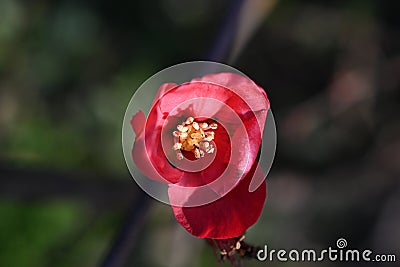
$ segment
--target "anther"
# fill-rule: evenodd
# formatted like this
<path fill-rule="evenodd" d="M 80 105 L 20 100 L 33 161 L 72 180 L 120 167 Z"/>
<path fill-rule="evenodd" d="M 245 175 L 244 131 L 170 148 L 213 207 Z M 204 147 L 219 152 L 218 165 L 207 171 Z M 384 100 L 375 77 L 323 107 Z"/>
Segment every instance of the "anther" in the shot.
<path fill-rule="evenodd" d="M 184 132 L 180 133 L 179 137 L 182 139 L 186 139 L 188 137 L 188 133 L 187 132 Z"/>
<path fill-rule="evenodd" d="M 177 128 L 178 131 L 183 132 L 187 132 L 188 131 L 188 127 L 182 125 L 178 125 Z"/>
<path fill-rule="evenodd" d="M 191 125 L 189 124 L 193 123 L 194 119 L 193 117 L 188 117 L 185 123 L 188 125 Z"/>
<path fill-rule="evenodd" d="M 216 127 L 218 127 L 216 123 L 212 123 L 212 125 L 211 123 L 209 127 L 214 130 L 218 128 Z"/>
<path fill-rule="evenodd" d="M 207 149 L 208 149 L 210 145 L 209 142 L 203 142 L 200 144 L 200 148 L 202 148 L 202 149 L 207 151 Z"/>
<path fill-rule="evenodd" d="M 180 153 L 182 152 L 178 150 L 176 154 L 177 155 L 177 159 L 180 160 L 182 160 L 184 158 L 182 153 Z"/>
<path fill-rule="evenodd" d="M 194 151 L 195 157 L 199 159 L 201 156 L 200 151 L 197 147 Z"/>
<path fill-rule="evenodd" d="M 174 150 L 178 150 L 181 149 L 182 145 L 182 143 L 175 143 L 173 147 Z"/>

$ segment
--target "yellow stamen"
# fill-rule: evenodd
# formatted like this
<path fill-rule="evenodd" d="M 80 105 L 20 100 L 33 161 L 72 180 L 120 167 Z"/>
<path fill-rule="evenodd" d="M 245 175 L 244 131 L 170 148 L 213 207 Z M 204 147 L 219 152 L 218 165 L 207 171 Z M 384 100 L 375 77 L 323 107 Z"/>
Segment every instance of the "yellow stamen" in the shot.
<path fill-rule="evenodd" d="M 173 147 L 174 150 L 178 150 L 181 149 L 182 145 L 181 143 L 175 143 Z"/>
<path fill-rule="evenodd" d="M 178 151 L 177 154 L 177 158 L 178 160 L 182 160 L 184 157 L 181 151 Z"/>
<path fill-rule="evenodd" d="M 193 117 L 189 117 L 189 119 L 188 117 L 185 123 L 188 125 L 192 123 L 193 123 L 194 119 Z"/>
<path fill-rule="evenodd" d="M 197 159 L 204 157 L 206 153 L 214 153 L 215 149 L 213 145 L 209 143 L 214 139 L 214 131 L 206 131 L 210 129 L 215 130 L 218 126 L 215 122 L 209 125 L 207 122 L 203 122 L 199 123 L 193 117 L 189 117 L 182 123 L 176 126 L 177 131 L 173 131 L 174 141 L 173 150 L 177 151 L 176 155 L 179 160 L 183 159 L 182 151 L 187 151 L 192 152 Z"/>
<path fill-rule="evenodd" d="M 182 133 L 178 136 L 182 139 L 186 139 L 188 137 L 188 133 L 186 132 Z"/>
<path fill-rule="evenodd" d="M 182 125 L 178 125 L 177 127 L 178 131 L 183 132 L 187 132 L 188 131 L 188 127 L 186 127 Z"/>
<path fill-rule="evenodd" d="M 212 123 L 209 127 L 214 130 L 217 129 L 217 124 L 216 123 Z"/>

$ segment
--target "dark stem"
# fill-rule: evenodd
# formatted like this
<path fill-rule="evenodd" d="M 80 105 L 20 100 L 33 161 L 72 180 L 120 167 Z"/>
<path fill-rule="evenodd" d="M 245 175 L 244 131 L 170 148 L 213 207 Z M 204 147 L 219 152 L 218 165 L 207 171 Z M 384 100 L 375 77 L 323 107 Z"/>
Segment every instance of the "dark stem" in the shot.
<path fill-rule="evenodd" d="M 100 266 L 103 267 L 120 267 L 125 266 L 127 262 L 131 256 L 134 250 L 135 245 L 137 244 L 136 240 L 138 239 L 139 233 L 143 226 L 146 219 L 151 201 L 151 198 L 145 193 L 141 191 L 137 198 L 131 206 L 131 210 L 125 223 L 125 224 L 118 234 L 113 243 L 111 247 Z"/>
<path fill-rule="evenodd" d="M 243 241 L 246 236 L 242 235 L 234 238 L 224 239 L 206 239 L 207 243 L 212 247 L 217 258 L 221 262 L 228 260 L 232 266 L 237 267 L 242 266 L 242 259 L 257 259 L 257 252 L 262 248 L 260 247 L 254 246 Z"/>
<path fill-rule="evenodd" d="M 206 54 L 206 59 L 213 61 L 221 62 L 221 61 L 225 60 L 231 47 L 234 38 L 237 30 L 239 14 L 243 4 L 245 0 L 232 0 L 223 21 L 222 26 L 218 34 L 213 46 L 212 46 L 210 51 Z"/>

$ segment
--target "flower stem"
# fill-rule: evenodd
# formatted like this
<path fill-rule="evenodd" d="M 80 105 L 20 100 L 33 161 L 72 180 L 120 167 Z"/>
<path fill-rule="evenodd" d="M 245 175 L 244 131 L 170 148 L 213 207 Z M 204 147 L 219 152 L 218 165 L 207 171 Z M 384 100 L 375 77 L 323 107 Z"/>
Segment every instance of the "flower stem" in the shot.
<path fill-rule="evenodd" d="M 221 262 L 227 261 L 228 259 L 232 266 L 237 267 L 242 266 L 242 259 L 250 259 L 252 258 L 257 259 L 257 252 L 262 248 L 251 245 L 243 241 L 246 236 L 242 235 L 234 238 L 224 239 L 206 239 L 207 243 L 212 247 L 217 258 Z"/>

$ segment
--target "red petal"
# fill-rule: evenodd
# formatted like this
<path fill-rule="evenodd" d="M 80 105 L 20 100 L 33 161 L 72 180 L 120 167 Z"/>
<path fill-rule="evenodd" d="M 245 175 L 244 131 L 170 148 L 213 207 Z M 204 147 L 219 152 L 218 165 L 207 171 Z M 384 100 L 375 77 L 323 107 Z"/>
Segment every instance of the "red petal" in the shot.
<path fill-rule="evenodd" d="M 132 128 L 136 135 L 137 136 L 139 136 L 142 132 L 144 128 L 146 120 L 145 116 L 143 112 L 144 111 L 138 111 L 132 118 L 130 122 Z"/>
<path fill-rule="evenodd" d="M 268 98 L 264 89 L 255 84 L 252 80 L 242 75 L 237 74 L 233 73 L 218 73 L 216 74 L 210 74 L 197 79 L 193 79 L 192 82 L 197 81 L 209 82 L 217 84 L 232 90 L 245 100 L 245 101 L 256 114 L 262 132 L 264 126 L 267 113 L 270 104 Z"/>
<path fill-rule="evenodd" d="M 162 173 L 158 172 L 150 160 L 151 154 L 153 151 L 145 149 L 145 132 L 143 131 L 145 126 L 145 116 L 143 112 L 139 111 L 133 116 L 131 121 L 131 125 L 136 135 L 134 145 L 132 151 L 132 157 L 136 165 L 144 175 L 151 179 L 164 183 L 175 182 L 179 181 L 180 176 L 176 177 L 176 181 L 167 181 L 165 177 Z"/>
<path fill-rule="evenodd" d="M 164 83 L 166 84 L 162 84 L 158 90 L 158 91 L 153 102 L 154 105 L 166 92 L 167 92 L 178 85 L 174 83 Z"/>
<path fill-rule="evenodd" d="M 193 117 L 198 117 L 207 115 L 207 117 L 214 117 L 215 113 L 220 109 L 220 106 L 227 102 L 227 100 L 233 96 L 233 93 L 229 90 L 223 87 L 211 83 L 201 82 L 190 82 L 174 88 L 165 93 L 159 102 L 159 107 L 162 113 L 169 113 L 174 110 L 177 106 L 181 106 L 181 108 Z M 209 98 L 217 100 L 220 102 L 217 102 L 210 103 Z M 186 101 L 188 101 L 186 105 L 181 105 Z"/>
<path fill-rule="evenodd" d="M 253 175 L 260 176 L 264 176 L 260 168 L 256 168 L 258 164 L 256 163 L 248 174 L 233 190 L 223 197 L 211 203 L 202 206 L 194 207 L 182 207 L 172 206 L 174 214 L 178 222 L 190 233 L 195 236 L 202 238 L 223 239 L 235 237 L 244 233 L 249 227 L 255 223 L 261 214 L 266 197 L 266 184 L 264 181 L 258 189 L 251 193 L 249 191 L 249 185 Z M 170 202 L 173 202 L 174 194 L 169 191 Z"/>

